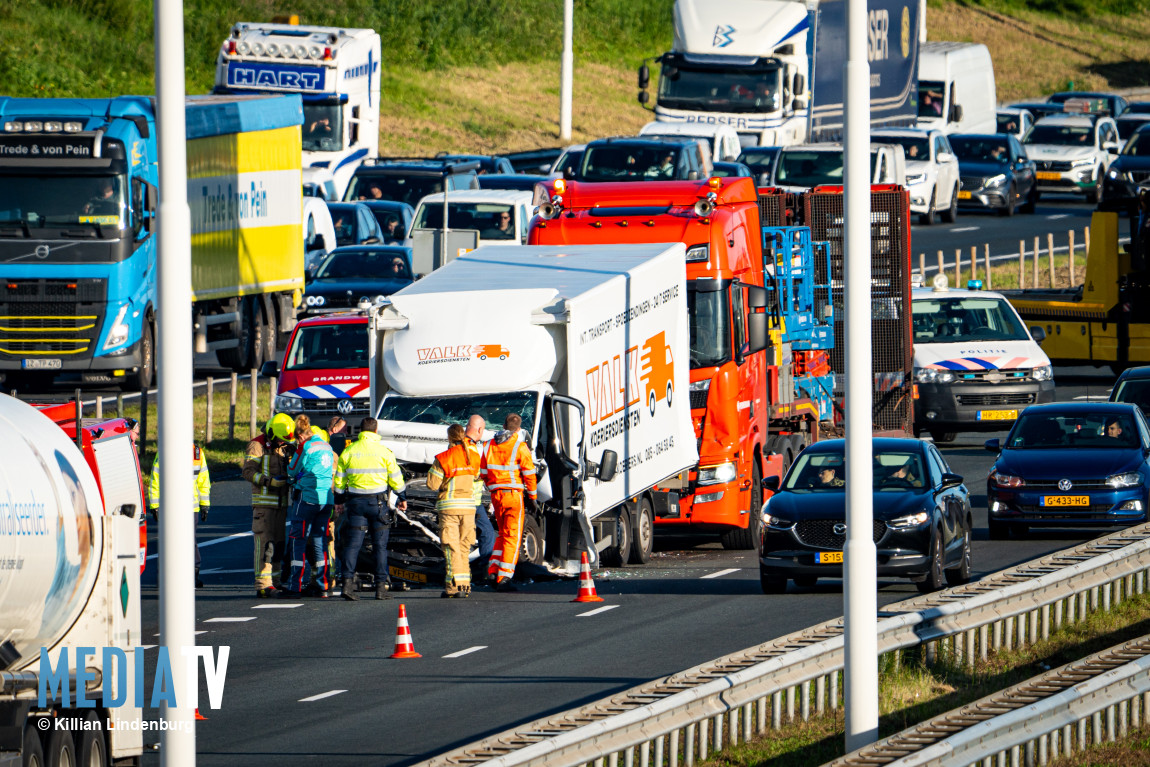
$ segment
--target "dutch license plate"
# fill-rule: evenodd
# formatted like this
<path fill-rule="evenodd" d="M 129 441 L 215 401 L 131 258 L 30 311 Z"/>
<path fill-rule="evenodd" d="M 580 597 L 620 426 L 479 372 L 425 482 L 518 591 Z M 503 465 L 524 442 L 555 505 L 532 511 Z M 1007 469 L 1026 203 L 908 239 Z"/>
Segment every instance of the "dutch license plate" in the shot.
<path fill-rule="evenodd" d="M 1036 173 L 1036 178 L 1040 180 L 1061 180 L 1061 174 L 1057 172 L 1040 171 Z"/>
<path fill-rule="evenodd" d="M 840 552 L 818 552 L 816 555 L 816 563 L 821 564 L 843 564 L 843 552 L 839 551 Z"/>
<path fill-rule="evenodd" d="M 978 411 L 977 416 L 977 420 L 983 421 L 1000 420 L 1016 420 L 1018 417 L 1018 409 L 1012 409 L 1010 410 L 986 410 Z"/>
<path fill-rule="evenodd" d="M 33 358 L 22 360 L 22 369 L 29 370 L 54 370 L 61 369 L 62 365 L 62 360 L 58 358 Z"/>
<path fill-rule="evenodd" d="M 427 575 L 391 566 L 388 567 L 391 576 L 399 578 L 408 581 L 420 583 L 427 583 Z"/>
<path fill-rule="evenodd" d="M 963 200 L 967 200 L 971 199 L 972 195 L 970 191 L 958 191 L 958 199 Z"/>
<path fill-rule="evenodd" d="M 1041 505 L 1045 507 L 1089 507 L 1089 496 L 1060 496 L 1043 496 L 1041 500 Z"/>

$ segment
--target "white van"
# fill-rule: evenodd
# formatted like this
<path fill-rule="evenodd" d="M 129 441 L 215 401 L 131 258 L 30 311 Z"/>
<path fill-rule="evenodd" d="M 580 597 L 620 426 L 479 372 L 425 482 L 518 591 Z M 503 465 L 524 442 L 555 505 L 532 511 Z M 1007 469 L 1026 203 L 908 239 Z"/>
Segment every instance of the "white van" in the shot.
<path fill-rule="evenodd" d="M 934 288 L 912 290 L 913 361 L 917 397 L 914 401 L 915 433 L 928 432 L 936 442 L 951 442 L 959 432 L 1008 430 L 1027 405 L 1054 401 L 1055 391 L 1051 362 L 1039 345 L 1046 337 L 1041 325 L 1028 329 L 1012 305 L 1000 293 L 978 290 L 949 290 L 944 276 L 939 275 Z"/>
<path fill-rule="evenodd" d="M 948 42 L 926 42 L 921 45 L 919 65 L 919 83 L 918 128 L 941 130 L 945 133 L 995 133 L 997 129 L 997 112 L 995 79 L 990 53 L 984 44 Z"/>
<path fill-rule="evenodd" d="M 305 196 L 303 200 L 303 227 L 305 273 L 311 274 L 318 265 L 324 255 L 336 247 L 336 235 L 331 215 L 325 199 Z"/>
<path fill-rule="evenodd" d="M 713 161 L 736 161 L 742 150 L 738 134 L 732 126 L 724 124 L 711 124 L 696 122 L 675 123 L 654 121 L 642 126 L 639 136 L 694 136 L 706 139 L 710 147 Z"/>

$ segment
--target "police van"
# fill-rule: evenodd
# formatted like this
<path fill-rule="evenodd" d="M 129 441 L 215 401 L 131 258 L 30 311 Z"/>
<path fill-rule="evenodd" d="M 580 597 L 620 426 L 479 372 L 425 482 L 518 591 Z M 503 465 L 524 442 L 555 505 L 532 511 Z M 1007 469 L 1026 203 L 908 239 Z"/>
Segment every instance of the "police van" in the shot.
<path fill-rule="evenodd" d="M 914 402 L 915 433 L 928 432 L 936 442 L 952 442 L 959 432 L 1008 430 L 1027 405 L 1054 401 L 1055 390 L 1051 362 L 1039 345 L 1046 337 L 1042 327 L 1028 329 L 1012 305 L 1001 294 L 978 289 L 950 290 L 945 276 L 938 275 L 932 288 L 912 290 L 913 364 L 917 396 Z"/>
<path fill-rule="evenodd" d="M 341 198 L 355 170 L 364 158 L 378 156 L 381 37 L 373 30 L 270 24 L 237 23 L 223 44 L 217 62 L 215 93 L 235 94 L 298 93 L 302 97 L 304 116 L 302 128 L 303 167 L 329 170 L 334 183 L 335 200 Z"/>

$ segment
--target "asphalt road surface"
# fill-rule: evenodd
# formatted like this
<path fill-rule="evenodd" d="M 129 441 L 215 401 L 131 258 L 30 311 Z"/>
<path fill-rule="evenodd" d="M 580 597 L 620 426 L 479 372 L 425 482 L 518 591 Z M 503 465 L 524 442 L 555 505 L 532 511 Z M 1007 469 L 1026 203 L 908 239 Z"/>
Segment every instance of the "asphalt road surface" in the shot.
<path fill-rule="evenodd" d="M 760 592 L 754 552 L 727 552 L 712 538 L 661 540 L 654 560 L 647 566 L 597 571 L 594 579 L 603 604 L 571 604 L 578 584 L 571 581 L 533 583 L 513 595 L 478 589 L 471 600 L 440 600 L 438 589 L 414 590 L 387 601 L 327 599 L 286 603 L 252 598 L 248 489 L 235 480 L 215 483 L 211 518 L 198 529 L 206 588 L 196 594 L 198 642 L 232 647 L 223 706 L 198 724 L 199 765 L 405 765 L 549 713 L 561 711 L 843 614 L 841 580 L 827 579 L 806 590 L 792 585 L 787 594 L 767 597 Z M 989 541 L 986 534 L 985 477 L 993 460 L 981 442 L 997 434 L 965 434 L 942 449 L 953 470 L 967 478 L 975 509 L 974 566 L 980 576 L 1086 540 L 1092 533 L 1059 530 L 1033 534 L 1025 540 Z M 1106 370 L 1057 369 L 1059 399 L 1104 397 L 1113 379 Z M 392 660 L 398 604 L 405 603 L 418 659 Z M 154 559 L 145 574 L 144 637 L 158 632 Z M 879 582 L 879 606 L 914 595 L 913 584 L 893 580 Z"/>

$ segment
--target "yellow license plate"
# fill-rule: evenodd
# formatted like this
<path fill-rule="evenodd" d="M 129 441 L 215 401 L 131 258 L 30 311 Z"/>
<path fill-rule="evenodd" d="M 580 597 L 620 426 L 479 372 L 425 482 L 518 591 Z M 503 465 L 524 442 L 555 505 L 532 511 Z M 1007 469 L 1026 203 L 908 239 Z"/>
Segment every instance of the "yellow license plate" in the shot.
<path fill-rule="evenodd" d="M 958 199 L 963 200 L 968 200 L 972 198 L 971 192 L 967 191 L 958 191 Z"/>
<path fill-rule="evenodd" d="M 1057 172 L 1040 171 L 1036 173 L 1036 178 L 1040 180 L 1061 180 L 1061 174 Z"/>
<path fill-rule="evenodd" d="M 1000 420 L 1016 420 L 1018 417 L 1018 409 L 1010 410 L 988 410 L 978 411 L 977 416 L 977 420 L 983 421 Z"/>
<path fill-rule="evenodd" d="M 391 576 L 399 578 L 408 581 L 420 583 L 427 583 L 427 576 L 423 574 L 410 571 L 392 566 L 389 566 L 389 572 Z"/>
<path fill-rule="evenodd" d="M 843 552 L 820 552 L 816 554 L 816 563 L 821 564 L 843 564 Z"/>
<path fill-rule="evenodd" d="M 1090 505 L 1089 500 L 1089 496 L 1044 496 L 1042 499 L 1042 505 L 1046 507 L 1087 507 Z"/>

